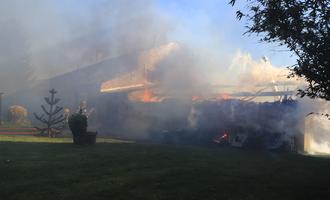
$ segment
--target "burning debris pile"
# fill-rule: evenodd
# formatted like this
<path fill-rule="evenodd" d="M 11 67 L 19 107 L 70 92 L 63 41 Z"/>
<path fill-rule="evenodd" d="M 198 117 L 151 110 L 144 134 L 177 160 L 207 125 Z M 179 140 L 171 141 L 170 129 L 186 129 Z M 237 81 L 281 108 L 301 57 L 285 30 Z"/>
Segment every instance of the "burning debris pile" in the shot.
<path fill-rule="evenodd" d="M 281 102 L 277 101 L 272 103 L 267 102 L 263 103 L 249 102 L 231 99 L 217 102 L 202 102 L 196 105 L 194 109 L 198 110 L 197 119 L 193 125 L 194 131 L 198 135 L 209 134 L 204 136 L 205 142 L 212 140 L 217 143 L 228 143 L 234 146 L 241 147 L 265 149 L 269 149 L 288 148 L 292 149 L 296 146 L 294 144 L 296 141 L 295 136 L 297 136 L 299 132 L 297 109 L 297 102 L 293 100 L 285 100 Z"/>
<path fill-rule="evenodd" d="M 107 106 L 103 111 L 104 116 L 97 119 L 106 119 L 100 123 L 103 130 L 110 130 L 112 135 L 137 139 L 179 144 L 193 144 L 208 145 L 214 143 L 223 143 L 224 141 L 234 146 L 263 149 L 277 149 L 282 148 L 291 149 L 295 148 L 296 139 L 295 136 L 299 135 L 297 108 L 297 102 L 293 100 L 285 100 L 281 102 L 265 103 L 248 102 L 239 100 L 231 99 L 227 100 L 190 102 L 172 99 L 151 103 L 132 102 L 128 100 L 127 96 L 118 94 L 105 97 Z"/>
<path fill-rule="evenodd" d="M 293 147 L 294 137 L 298 135 L 299 131 L 297 110 L 297 102 L 292 100 L 269 103 L 268 102 L 262 103 L 249 102 L 231 99 L 218 102 L 202 102 L 194 106 L 194 109 L 197 110 L 197 116 L 192 126 L 195 133 L 205 140 L 204 142 L 211 141 L 224 144 L 228 143 L 234 146 L 241 147 L 272 149 L 283 147 L 282 145 L 289 145 L 291 149 Z"/>

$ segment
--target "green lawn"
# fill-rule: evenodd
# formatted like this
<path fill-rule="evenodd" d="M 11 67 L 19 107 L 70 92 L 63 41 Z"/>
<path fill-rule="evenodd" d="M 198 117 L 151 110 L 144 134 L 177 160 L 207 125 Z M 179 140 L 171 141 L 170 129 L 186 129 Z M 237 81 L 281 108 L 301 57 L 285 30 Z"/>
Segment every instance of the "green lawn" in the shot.
<path fill-rule="evenodd" d="M 0 135 L 0 142 L 18 142 L 37 143 L 72 143 L 72 138 L 68 136 L 64 137 L 51 138 L 47 137 L 40 137 L 28 135 L 29 136 L 21 135 Z M 116 139 L 111 138 L 107 137 L 97 137 L 97 142 L 100 143 L 132 143 L 132 141 L 127 141 Z"/>
<path fill-rule="evenodd" d="M 209 199 L 258 199 L 262 200 L 275 199 L 296 199 L 303 200 L 330 199 L 330 159 L 287 154 L 263 153 L 244 151 L 239 149 L 205 148 L 182 146 L 171 146 L 151 144 L 123 143 L 117 140 L 109 140 L 105 143 L 98 143 L 93 146 L 76 146 L 69 143 L 61 143 L 70 141 L 65 138 L 53 140 L 60 143 L 50 143 L 50 141 L 34 141 L 27 143 L 32 139 L 26 138 L 24 142 L 15 138 L 14 143 L 2 137 L 2 142 L 0 142 L 0 199 L 31 199 L 35 200 L 70 199 L 127 199 L 131 200 L 140 199 L 196 199 L 200 200 Z"/>

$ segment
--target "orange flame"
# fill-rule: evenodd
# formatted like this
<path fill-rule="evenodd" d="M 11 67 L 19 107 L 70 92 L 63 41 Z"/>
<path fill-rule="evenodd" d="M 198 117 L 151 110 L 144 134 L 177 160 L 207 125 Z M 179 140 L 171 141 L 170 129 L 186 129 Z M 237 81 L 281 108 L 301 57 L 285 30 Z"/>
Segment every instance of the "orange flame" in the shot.
<path fill-rule="evenodd" d="M 199 96 L 195 95 L 193 96 L 192 97 L 192 101 L 197 101 L 201 98 Z"/>
<path fill-rule="evenodd" d="M 220 99 L 227 100 L 231 98 L 229 94 L 225 93 L 220 93 L 218 97 Z"/>
<path fill-rule="evenodd" d="M 225 132 L 224 134 L 220 134 L 216 135 L 214 139 L 212 140 L 216 143 L 228 142 L 229 140 L 229 134 Z"/>
<path fill-rule="evenodd" d="M 145 102 L 152 102 L 152 96 L 151 91 L 147 88 L 144 89 L 143 97 L 142 101 Z"/>
<path fill-rule="evenodd" d="M 142 101 L 146 103 L 156 102 L 160 102 L 161 100 L 157 98 L 157 97 L 153 95 L 152 91 L 148 88 L 145 88 L 143 94 Z"/>

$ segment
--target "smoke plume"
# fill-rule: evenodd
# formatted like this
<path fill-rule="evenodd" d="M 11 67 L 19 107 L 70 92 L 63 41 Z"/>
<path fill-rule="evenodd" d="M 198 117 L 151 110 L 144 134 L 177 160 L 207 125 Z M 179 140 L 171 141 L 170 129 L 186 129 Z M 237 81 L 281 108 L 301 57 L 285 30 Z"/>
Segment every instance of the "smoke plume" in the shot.
<path fill-rule="evenodd" d="M 102 0 L 88 0 L 83 2 L 76 0 L 71 1 L 59 0 L 44 1 L 40 0 L 28 0 L 23 2 L 18 0 L 4 0 L 0 9 L 2 17 L 0 21 L 1 28 L 0 33 L 0 64 L 1 76 L 0 80 L 1 90 L 10 92 L 20 89 L 28 83 L 30 85 L 35 81 L 46 79 L 68 72 L 111 58 L 121 55 L 151 48 L 167 41 L 166 37 L 169 27 L 165 20 L 156 10 L 151 0 L 134 1 L 124 0 L 112 0 L 108 1 Z"/>

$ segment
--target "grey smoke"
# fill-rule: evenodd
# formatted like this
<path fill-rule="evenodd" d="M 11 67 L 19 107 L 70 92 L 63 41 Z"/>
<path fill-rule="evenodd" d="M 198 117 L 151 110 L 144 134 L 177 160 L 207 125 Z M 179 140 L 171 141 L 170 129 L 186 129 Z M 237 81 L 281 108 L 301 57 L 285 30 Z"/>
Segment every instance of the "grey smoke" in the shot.
<path fill-rule="evenodd" d="M 38 0 L 3 0 L 1 4 L 0 11 L 1 15 L 0 22 L 0 68 L 1 72 L 0 79 L 0 90 L 10 92 L 20 89 L 24 86 L 32 84 L 36 81 L 46 79 L 90 65 L 106 59 L 133 52 L 151 48 L 167 41 L 166 37 L 169 27 L 165 19 L 157 12 L 152 0 L 131 1 L 127 0 L 93 0 L 82 1 L 50 0 L 46 1 Z"/>

